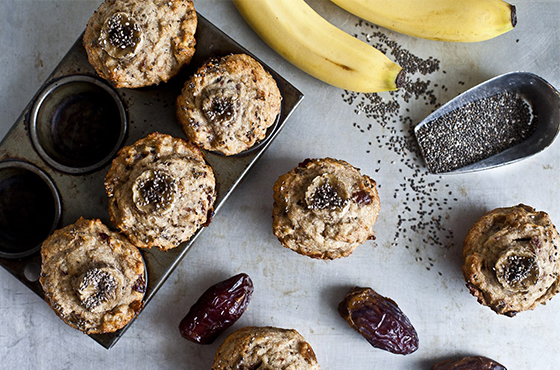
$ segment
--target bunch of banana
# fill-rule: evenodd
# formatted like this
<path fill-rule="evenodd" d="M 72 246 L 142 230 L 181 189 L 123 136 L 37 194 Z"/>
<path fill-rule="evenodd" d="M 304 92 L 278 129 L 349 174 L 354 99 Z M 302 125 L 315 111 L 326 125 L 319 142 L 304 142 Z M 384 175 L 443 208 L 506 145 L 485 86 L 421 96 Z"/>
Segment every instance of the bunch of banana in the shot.
<path fill-rule="evenodd" d="M 404 83 L 404 73 L 401 67 L 394 63 L 380 51 L 337 28 L 319 15 L 302 0 L 233 0 L 234 4 L 248 23 L 266 43 L 283 57 L 297 67 L 315 77 L 334 86 L 358 92 L 375 92 L 395 90 Z"/>
<path fill-rule="evenodd" d="M 515 6 L 501 0 L 330 0 L 334 3 L 361 18 L 375 24 L 394 31 L 412 36 L 434 40 L 460 42 L 475 42 L 491 39 L 513 29 L 517 22 Z"/>

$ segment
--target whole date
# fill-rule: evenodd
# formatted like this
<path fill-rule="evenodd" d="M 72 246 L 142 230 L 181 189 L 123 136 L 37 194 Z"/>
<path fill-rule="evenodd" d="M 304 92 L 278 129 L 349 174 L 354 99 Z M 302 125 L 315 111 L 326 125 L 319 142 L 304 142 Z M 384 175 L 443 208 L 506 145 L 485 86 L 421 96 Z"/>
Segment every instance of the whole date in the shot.
<path fill-rule="evenodd" d="M 486 357 L 480 356 L 472 356 L 470 357 L 464 357 L 458 360 L 450 360 L 437 363 L 433 365 L 432 370 L 507 370 L 504 366 L 498 363 L 493 360 Z"/>
<path fill-rule="evenodd" d="M 416 331 L 406 315 L 401 311 L 396 303 L 390 299 L 380 295 L 370 288 L 356 287 L 350 290 L 338 307 L 339 314 L 374 347 L 394 353 L 404 355 L 412 353 L 418 349 L 418 336 Z"/>
<path fill-rule="evenodd" d="M 179 325 L 179 329 L 182 337 L 196 343 L 205 344 L 211 344 L 225 330 L 235 323 L 246 310 L 254 289 L 252 281 L 247 274 L 241 273 L 214 285 L 204 292 L 182 320 Z"/>

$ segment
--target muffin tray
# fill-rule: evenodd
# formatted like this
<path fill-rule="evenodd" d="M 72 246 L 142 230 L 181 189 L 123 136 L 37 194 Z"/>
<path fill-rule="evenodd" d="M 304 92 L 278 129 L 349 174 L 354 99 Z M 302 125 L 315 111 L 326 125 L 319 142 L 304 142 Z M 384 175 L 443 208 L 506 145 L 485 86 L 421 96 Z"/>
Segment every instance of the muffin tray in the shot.
<path fill-rule="evenodd" d="M 54 230 L 75 222 L 79 217 L 98 218 L 111 228 L 107 198 L 104 188 L 104 178 L 116 153 L 122 146 L 131 144 L 150 133 L 157 131 L 179 137 L 185 137 L 175 116 L 175 101 L 188 77 L 207 59 L 234 53 L 246 53 L 258 59 L 199 14 L 197 33 L 197 49 L 191 64 L 167 83 L 159 86 L 139 89 L 115 89 L 99 78 L 89 63 L 80 37 L 48 78 L 0 144 L 0 264 L 40 297 L 44 295 L 38 280 L 41 266 L 40 244 Z M 215 174 L 218 194 L 214 209 L 216 213 L 274 139 L 303 98 L 303 94 L 279 75 L 261 62 L 276 80 L 283 97 L 281 112 L 275 124 L 268 131 L 265 140 L 246 152 L 229 157 L 209 152 L 204 153 Z M 165 253 L 156 249 L 141 250 L 147 269 L 147 285 L 144 301 L 144 308 L 180 262 L 204 228 L 202 228 L 187 242 Z M 114 333 L 90 335 L 97 342 L 109 350 L 132 323 L 126 327 Z"/>

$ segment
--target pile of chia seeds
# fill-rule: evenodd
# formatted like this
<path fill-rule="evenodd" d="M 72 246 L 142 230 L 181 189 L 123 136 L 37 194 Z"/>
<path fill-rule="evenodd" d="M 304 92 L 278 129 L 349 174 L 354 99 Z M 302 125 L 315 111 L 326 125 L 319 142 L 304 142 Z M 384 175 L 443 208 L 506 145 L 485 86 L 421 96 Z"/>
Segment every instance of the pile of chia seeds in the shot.
<path fill-rule="evenodd" d="M 530 106 L 520 97 L 510 92 L 506 92 L 468 103 L 429 122 L 418 128 L 416 134 L 421 151 L 429 171 L 433 173 L 440 173 L 452 171 L 474 163 L 492 156 L 520 143 L 532 135 L 536 128 Z"/>

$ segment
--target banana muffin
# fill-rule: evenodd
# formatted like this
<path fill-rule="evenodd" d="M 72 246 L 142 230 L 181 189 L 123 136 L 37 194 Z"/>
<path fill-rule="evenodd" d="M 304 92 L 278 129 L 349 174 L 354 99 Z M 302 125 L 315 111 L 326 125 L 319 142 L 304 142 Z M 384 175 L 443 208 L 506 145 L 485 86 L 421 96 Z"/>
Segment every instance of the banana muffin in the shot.
<path fill-rule="evenodd" d="M 182 66 L 189 64 L 195 51 L 195 34 L 197 27 L 197 17 L 192 0 L 105 0 L 90 18 L 82 40 L 90 63 L 101 77 L 111 82 L 118 88 L 137 88 L 166 82 L 180 71 Z"/>
<path fill-rule="evenodd" d="M 322 159 L 307 159 L 289 172 L 279 177 L 274 186 L 273 232 L 284 246 L 301 254 L 320 259 L 332 259 L 349 256 L 359 245 L 370 239 L 374 239 L 373 226 L 377 219 L 380 208 L 380 202 L 376 187 L 376 182 L 345 161 L 329 158 Z"/>
<path fill-rule="evenodd" d="M 497 313 L 512 317 L 522 311 L 531 310 L 550 299 L 560 290 L 560 260 L 557 255 L 560 244 L 560 236 L 546 213 L 537 211 L 526 205 L 520 204 L 516 206 L 495 209 L 487 213 L 475 223 L 468 233 L 464 242 L 463 251 L 464 262 L 463 273 L 470 291 L 478 300 L 478 302 L 489 307 Z"/>
<path fill-rule="evenodd" d="M 201 150 L 193 144 L 183 139 L 155 132 L 131 145 L 121 149 L 114 160 L 105 180 L 105 188 L 109 198 L 109 213 L 112 221 L 117 228 L 124 233 L 135 246 L 145 248 L 157 247 L 162 250 L 174 248 L 191 237 L 200 227 L 204 226 L 210 221 L 216 196 L 214 175 L 212 169 L 206 162 Z"/>
<path fill-rule="evenodd" d="M 89 220 L 80 218 L 77 222 L 56 231 L 43 242 L 41 250 L 42 261 L 40 283 L 45 294 L 45 300 L 59 317 L 69 325 L 87 334 L 106 333 L 113 332 L 125 326 L 141 310 L 145 287 L 145 268 L 141 254 L 124 236 L 107 228 L 99 219 Z"/>
<path fill-rule="evenodd" d="M 281 95 L 275 80 L 256 60 L 245 54 L 232 54 L 219 59 L 214 58 L 206 62 L 185 84 L 181 94 L 177 99 L 177 117 L 187 137 L 204 149 L 228 155 L 238 154 L 250 148 L 265 138 L 269 127 L 274 124 L 281 108 Z"/>
<path fill-rule="evenodd" d="M 320 370 L 314 351 L 301 335 L 296 330 L 271 327 L 245 327 L 231 334 L 218 349 L 211 370 L 257 369 L 262 370 L 289 370 L 293 369 L 304 370 Z"/>

